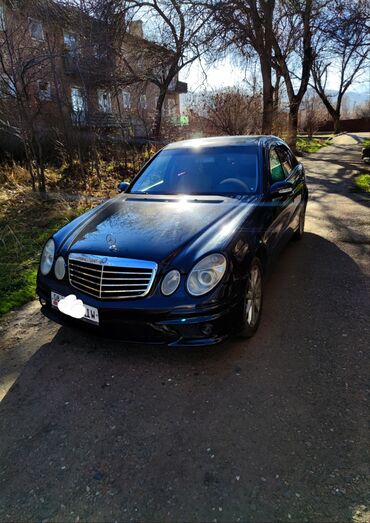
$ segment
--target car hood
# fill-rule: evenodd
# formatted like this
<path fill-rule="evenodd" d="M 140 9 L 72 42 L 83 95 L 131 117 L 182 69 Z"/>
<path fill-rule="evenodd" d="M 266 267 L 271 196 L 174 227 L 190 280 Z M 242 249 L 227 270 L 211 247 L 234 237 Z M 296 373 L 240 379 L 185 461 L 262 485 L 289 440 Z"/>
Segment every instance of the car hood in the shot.
<path fill-rule="evenodd" d="M 240 214 L 245 215 L 246 208 L 251 207 L 256 197 L 233 198 L 220 196 L 174 197 L 167 196 L 133 195 L 127 194 L 111 200 L 91 213 L 74 228 L 65 240 L 65 249 L 69 252 L 88 253 L 161 262 L 172 259 L 192 243 L 198 243 L 203 235 L 206 243 L 210 242 L 208 238 L 211 228 L 218 232 L 224 223 L 228 223 Z M 213 241 L 216 236 L 212 234 Z"/>

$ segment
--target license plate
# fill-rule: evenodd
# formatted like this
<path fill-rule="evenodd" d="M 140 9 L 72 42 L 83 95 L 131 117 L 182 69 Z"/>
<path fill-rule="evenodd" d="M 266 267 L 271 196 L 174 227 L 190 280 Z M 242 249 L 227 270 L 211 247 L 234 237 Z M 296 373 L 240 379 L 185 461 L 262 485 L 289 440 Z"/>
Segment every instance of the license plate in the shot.
<path fill-rule="evenodd" d="M 97 325 L 99 325 L 99 313 L 97 308 L 90 306 L 86 304 L 83 304 L 85 309 L 86 310 L 85 315 L 82 319 L 82 321 L 84 321 Z M 65 297 L 61 295 L 52 291 L 51 294 L 51 303 L 53 308 L 57 308 L 59 311 L 58 307 L 58 303 Z"/>

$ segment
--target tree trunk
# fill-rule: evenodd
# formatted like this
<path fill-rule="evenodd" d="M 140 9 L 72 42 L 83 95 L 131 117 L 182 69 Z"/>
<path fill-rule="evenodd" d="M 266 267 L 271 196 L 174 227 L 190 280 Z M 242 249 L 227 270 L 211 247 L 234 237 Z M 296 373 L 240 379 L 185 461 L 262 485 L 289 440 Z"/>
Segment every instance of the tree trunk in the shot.
<path fill-rule="evenodd" d="M 272 133 L 273 115 L 273 89 L 271 75 L 271 67 L 261 59 L 261 68 L 263 83 L 263 104 L 262 127 L 262 134 L 268 135 Z"/>
<path fill-rule="evenodd" d="M 288 128 L 287 144 L 294 150 L 296 149 L 296 145 L 298 128 L 298 111 L 299 105 L 295 102 L 289 104 Z"/>
<path fill-rule="evenodd" d="M 273 106 L 274 116 L 276 116 L 279 110 L 280 100 L 280 84 L 281 78 L 278 74 L 276 80 L 274 87 L 273 85 Z"/>
<path fill-rule="evenodd" d="M 36 184 L 35 177 L 33 169 L 32 161 L 28 145 L 26 141 L 22 135 L 22 140 L 25 154 L 26 160 L 27 169 L 30 175 L 31 179 L 32 187 L 32 191 L 35 192 L 36 190 Z"/>
<path fill-rule="evenodd" d="M 162 111 L 166 95 L 167 89 L 162 90 L 162 88 L 159 94 L 156 106 L 156 112 L 155 117 L 152 134 L 154 139 L 157 140 L 160 138 L 162 121 Z"/>
<path fill-rule="evenodd" d="M 38 188 L 40 193 L 44 193 L 46 192 L 46 188 L 45 169 L 43 158 L 43 153 L 42 146 L 39 140 L 37 140 L 38 153 L 35 157 L 36 166 L 37 172 L 38 184 Z"/>
<path fill-rule="evenodd" d="M 333 122 L 333 124 L 334 134 L 338 134 L 340 131 L 340 115 L 337 111 L 332 114 Z"/>

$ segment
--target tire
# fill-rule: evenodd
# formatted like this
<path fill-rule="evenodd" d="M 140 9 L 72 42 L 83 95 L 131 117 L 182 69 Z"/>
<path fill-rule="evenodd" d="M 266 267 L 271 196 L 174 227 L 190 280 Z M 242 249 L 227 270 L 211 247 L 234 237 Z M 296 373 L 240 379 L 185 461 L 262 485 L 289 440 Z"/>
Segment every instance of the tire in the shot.
<path fill-rule="evenodd" d="M 238 335 L 243 338 L 251 338 L 256 332 L 260 322 L 263 300 L 263 288 L 262 283 L 263 271 L 261 262 L 258 258 L 254 258 L 251 264 L 246 286 L 245 293 L 243 300 L 242 309 L 240 312 L 240 322 L 241 328 Z"/>
<path fill-rule="evenodd" d="M 300 211 L 299 222 L 299 224 L 297 229 L 294 233 L 292 239 L 295 241 L 300 241 L 303 237 L 304 233 L 305 221 L 306 209 L 306 205 L 305 203 Z"/>

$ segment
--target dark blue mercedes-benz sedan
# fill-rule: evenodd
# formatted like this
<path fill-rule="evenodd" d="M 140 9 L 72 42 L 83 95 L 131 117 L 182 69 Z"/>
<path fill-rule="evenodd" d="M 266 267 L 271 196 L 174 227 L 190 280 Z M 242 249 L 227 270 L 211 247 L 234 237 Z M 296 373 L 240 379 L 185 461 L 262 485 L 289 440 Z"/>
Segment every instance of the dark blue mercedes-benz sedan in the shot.
<path fill-rule="evenodd" d="M 47 242 L 42 253 L 37 281 L 37 290 L 44 314 L 60 323 L 66 322 L 90 328 L 105 335 L 131 341 L 166 343 L 173 346 L 209 345 L 222 341 L 233 331 L 249 338 L 256 332 L 260 321 L 263 297 L 263 275 L 272 257 L 289 238 L 301 239 L 303 232 L 308 194 L 303 167 L 281 139 L 271 136 L 239 136 L 198 139 L 170 144 L 155 155 L 143 168 L 131 184 L 120 183 L 121 194 L 76 219 L 54 234 Z"/>

